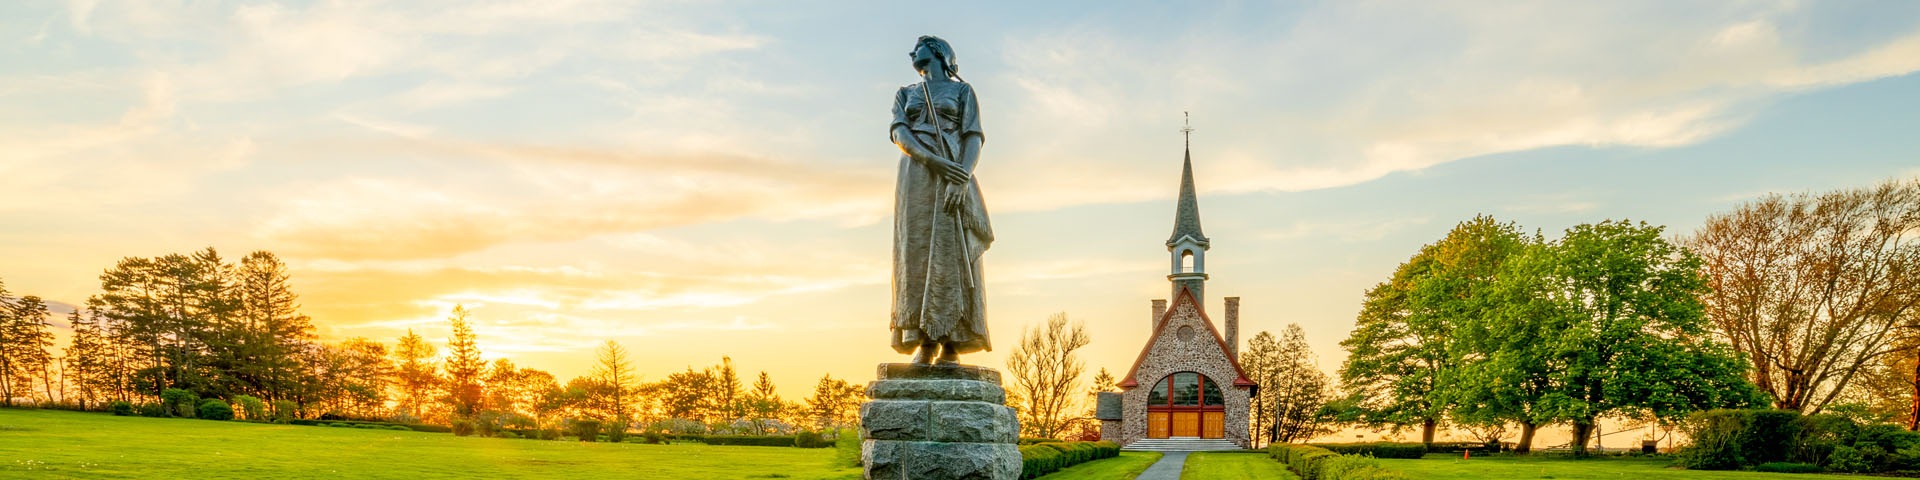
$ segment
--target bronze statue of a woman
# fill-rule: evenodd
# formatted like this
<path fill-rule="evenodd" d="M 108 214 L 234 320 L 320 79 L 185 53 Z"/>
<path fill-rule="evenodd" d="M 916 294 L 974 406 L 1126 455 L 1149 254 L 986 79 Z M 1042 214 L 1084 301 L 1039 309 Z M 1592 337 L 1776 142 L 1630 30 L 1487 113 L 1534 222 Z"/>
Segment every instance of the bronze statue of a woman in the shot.
<path fill-rule="evenodd" d="M 981 257 L 993 238 L 980 190 L 972 175 L 985 137 L 980 126 L 978 101 L 970 85 L 958 76 L 955 52 L 947 42 L 933 35 L 919 37 L 910 56 L 923 81 L 900 88 L 896 95 L 890 132 L 892 140 L 902 151 L 896 188 L 893 264 L 892 346 L 899 354 L 914 353 L 913 363 L 955 365 L 959 354 L 990 349 L 984 311 Z"/>

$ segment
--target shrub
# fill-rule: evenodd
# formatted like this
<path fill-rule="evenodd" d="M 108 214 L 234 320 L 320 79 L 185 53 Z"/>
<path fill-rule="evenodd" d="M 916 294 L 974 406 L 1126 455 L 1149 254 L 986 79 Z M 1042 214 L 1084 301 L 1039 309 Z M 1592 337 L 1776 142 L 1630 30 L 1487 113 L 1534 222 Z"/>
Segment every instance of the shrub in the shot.
<path fill-rule="evenodd" d="M 536 431 L 538 440 L 562 440 L 562 433 L 558 428 L 550 427 L 541 428 Z"/>
<path fill-rule="evenodd" d="M 483 437 L 493 437 L 498 435 L 500 429 L 498 422 L 500 416 L 497 412 L 483 411 L 478 413 L 473 417 L 472 421 L 474 429 L 474 434 Z"/>
<path fill-rule="evenodd" d="M 245 414 L 245 419 L 251 421 L 264 421 L 267 419 L 265 403 L 260 399 L 252 396 L 244 395 L 238 395 L 233 398 L 234 403 L 241 407 L 241 413 Z"/>
<path fill-rule="evenodd" d="M 1022 458 L 1022 479 L 1031 479 L 1051 473 L 1061 468 L 1064 462 L 1058 450 L 1039 445 L 1030 445 L 1018 448 Z"/>
<path fill-rule="evenodd" d="M 1305 480 L 1322 480 L 1321 473 L 1324 462 L 1338 455 L 1324 448 L 1308 445 L 1276 444 L 1271 448 L 1277 458 Z"/>
<path fill-rule="evenodd" d="M 139 410 L 139 414 L 144 417 L 162 417 L 166 416 L 166 409 L 160 404 L 150 403 L 140 405 Z"/>
<path fill-rule="evenodd" d="M 129 401 L 115 401 L 110 403 L 109 410 L 114 416 L 129 416 L 135 414 L 135 408 Z"/>
<path fill-rule="evenodd" d="M 1694 414 L 1682 426 L 1692 440 L 1692 444 L 1682 449 L 1676 460 L 1677 464 L 1689 469 L 1716 470 L 1726 470 L 1737 469 L 1745 463 L 1741 450 L 1740 433 L 1745 426 L 1744 415 L 1739 410 L 1713 410 Z"/>
<path fill-rule="evenodd" d="M 1827 459 L 1826 468 L 1840 472 L 1856 473 L 1869 471 L 1872 467 L 1858 449 L 1847 446 L 1837 446 Z"/>
<path fill-rule="evenodd" d="M 298 404 L 288 400 L 276 400 L 272 402 L 272 413 L 274 422 L 285 424 L 292 423 L 292 421 L 299 418 L 299 411 Z"/>
<path fill-rule="evenodd" d="M 833 443 L 820 433 L 813 431 L 799 431 L 794 436 L 794 446 L 801 448 L 823 448 L 833 446 Z"/>
<path fill-rule="evenodd" d="M 450 423 L 450 427 L 454 435 L 459 436 L 471 436 L 474 432 L 474 426 L 471 421 L 464 419 L 453 419 Z"/>
<path fill-rule="evenodd" d="M 1784 473 L 1818 473 L 1824 470 L 1820 466 L 1803 463 L 1779 462 L 1768 462 L 1756 466 L 1755 470 L 1759 472 Z"/>
<path fill-rule="evenodd" d="M 602 423 L 598 420 L 592 419 L 577 419 L 572 424 L 572 434 L 577 437 L 579 441 L 586 442 L 593 442 L 597 440 L 600 432 Z"/>
<path fill-rule="evenodd" d="M 1374 457 L 1355 455 L 1340 455 L 1323 462 L 1319 478 L 1325 480 L 1412 480 L 1409 476 L 1403 473 L 1390 470 L 1380 466 Z"/>
<path fill-rule="evenodd" d="M 840 465 L 851 467 L 862 467 L 864 460 L 862 453 L 862 439 L 856 431 L 842 428 L 836 431 L 834 440 L 835 456 L 835 462 Z"/>
<path fill-rule="evenodd" d="M 621 421 L 609 422 L 605 427 L 605 433 L 609 442 L 623 442 L 627 435 L 627 423 Z"/>
<path fill-rule="evenodd" d="M 665 434 L 657 431 L 646 431 L 639 435 L 633 437 L 635 442 L 645 444 L 664 444 L 667 440 Z"/>
<path fill-rule="evenodd" d="M 1312 444 L 1312 446 L 1324 448 L 1334 453 L 1344 455 L 1357 455 L 1370 456 L 1378 458 L 1419 459 L 1428 452 L 1427 445 L 1420 443 L 1408 443 L 1374 442 L 1372 443 Z"/>
<path fill-rule="evenodd" d="M 1785 461 L 1788 457 L 1795 439 L 1799 437 L 1799 424 L 1795 421 L 1801 416 L 1797 411 L 1785 410 L 1746 410 L 1740 411 L 1743 415 L 1742 427 L 1737 437 L 1739 444 L 1739 454 L 1743 464 L 1754 464 Z"/>
<path fill-rule="evenodd" d="M 204 419 L 226 421 L 234 419 L 234 412 L 231 406 L 223 400 L 215 399 L 207 399 L 198 404 L 198 417 Z"/>
<path fill-rule="evenodd" d="M 1788 459 L 1792 462 L 1818 464 L 1824 462 L 1836 446 L 1849 444 L 1851 439 L 1856 436 L 1859 430 L 1858 424 L 1844 416 L 1829 414 L 1818 414 L 1799 417 L 1796 421 L 1796 429 L 1800 434 L 1790 451 Z"/>
<path fill-rule="evenodd" d="M 198 403 L 198 397 L 190 391 L 176 388 L 170 388 L 162 391 L 161 396 L 163 402 L 169 415 L 187 418 L 194 418 L 194 410 Z"/>

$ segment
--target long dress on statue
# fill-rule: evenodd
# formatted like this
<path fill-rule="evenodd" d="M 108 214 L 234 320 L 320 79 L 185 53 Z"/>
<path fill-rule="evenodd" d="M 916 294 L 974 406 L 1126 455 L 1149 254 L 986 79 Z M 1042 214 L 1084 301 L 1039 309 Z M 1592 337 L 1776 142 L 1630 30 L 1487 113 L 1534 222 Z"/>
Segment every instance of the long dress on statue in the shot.
<path fill-rule="evenodd" d="M 994 237 L 976 180 L 969 182 L 964 207 L 955 212 L 940 207 L 946 184 L 933 170 L 903 154 L 899 162 L 896 191 L 892 280 L 893 297 L 891 327 L 892 347 L 901 354 L 911 353 L 924 342 L 951 343 L 956 354 L 991 350 L 984 311 L 981 257 Z M 980 126 L 977 100 L 971 87 L 962 81 L 928 86 L 924 83 L 905 86 L 897 92 L 889 131 L 902 124 L 934 152 L 956 152 L 948 157 L 960 162 L 967 135 L 985 136 Z M 927 115 L 926 97 L 931 97 L 939 126 Z"/>

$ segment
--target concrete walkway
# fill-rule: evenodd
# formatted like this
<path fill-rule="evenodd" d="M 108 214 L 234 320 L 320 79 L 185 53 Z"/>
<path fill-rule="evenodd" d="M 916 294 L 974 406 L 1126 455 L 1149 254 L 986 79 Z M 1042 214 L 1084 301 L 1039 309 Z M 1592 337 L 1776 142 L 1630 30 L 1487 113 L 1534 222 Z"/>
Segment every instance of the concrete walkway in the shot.
<path fill-rule="evenodd" d="M 1179 480 L 1186 460 L 1190 452 L 1180 451 L 1163 452 L 1163 457 L 1134 479 L 1136 480 Z"/>

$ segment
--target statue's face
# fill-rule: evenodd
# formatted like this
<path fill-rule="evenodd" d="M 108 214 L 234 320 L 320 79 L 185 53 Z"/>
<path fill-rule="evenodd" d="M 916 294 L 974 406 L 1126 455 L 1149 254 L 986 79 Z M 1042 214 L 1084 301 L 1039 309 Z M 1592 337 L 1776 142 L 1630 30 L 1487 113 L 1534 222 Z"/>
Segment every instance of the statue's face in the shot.
<path fill-rule="evenodd" d="M 913 61 L 913 65 L 916 71 L 921 72 L 927 71 L 928 66 L 938 61 L 938 56 L 934 48 L 926 43 L 920 43 L 914 50 L 912 54 Z"/>

